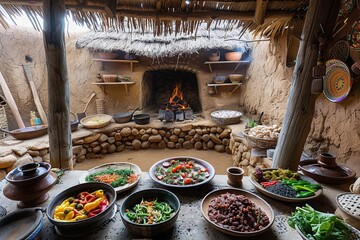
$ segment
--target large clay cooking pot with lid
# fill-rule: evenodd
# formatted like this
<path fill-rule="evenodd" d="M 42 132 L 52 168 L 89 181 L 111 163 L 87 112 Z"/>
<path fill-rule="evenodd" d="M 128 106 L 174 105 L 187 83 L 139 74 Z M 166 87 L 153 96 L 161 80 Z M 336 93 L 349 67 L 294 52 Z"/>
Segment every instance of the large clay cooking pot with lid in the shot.
<path fill-rule="evenodd" d="M 47 200 L 49 196 L 47 192 L 51 189 L 56 182 L 57 178 L 57 175 L 51 171 L 51 164 L 44 162 L 39 163 L 32 163 L 24 165 L 12 170 L 7 174 L 5 178 L 9 183 L 4 187 L 3 192 L 4 196 L 12 200 L 19 201 L 18 206 L 21 208 L 29 207 L 33 207 Z"/>

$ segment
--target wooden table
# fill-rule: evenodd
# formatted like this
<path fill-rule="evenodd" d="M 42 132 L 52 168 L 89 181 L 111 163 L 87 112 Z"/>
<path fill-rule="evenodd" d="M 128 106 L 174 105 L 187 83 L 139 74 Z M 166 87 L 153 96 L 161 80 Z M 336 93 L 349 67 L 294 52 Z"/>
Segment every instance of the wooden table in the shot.
<path fill-rule="evenodd" d="M 227 176 L 223 175 L 216 175 L 211 182 L 194 189 L 174 189 L 166 188 L 177 195 L 181 203 L 181 209 L 175 227 L 158 239 L 177 239 L 181 240 L 198 239 L 216 240 L 229 239 L 239 239 L 234 237 L 226 235 L 212 228 L 202 216 L 200 208 L 201 201 L 206 194 L 213 190 L 232 187 L 227 184 Z M 287 218 L 296 206 L 304 205 L 306 203 L 287 203 L 272 199 L 263 195 L 257 191 L 251 183 L 248 177 L 244 177 L 243 184 L 241 188 L 257 194 L 269 203 L 275 212 L 275 221 L 270 230 L 259 236 L 251 237 L 245 239 L 263 239 L 270 240 L 275 239 L 282 240 L 302 240 L 295 230 L 290 228 L 286 222 Z M 121 221 L 120 214 L 117 212 L 113 218 L 107 222 L 99 229 L 89 236 L 84 237 L 84 239 L 94 239 L 98 240 L 107 239 L 139 239 L 139 237 L 133 236 L 129 233 Z M 335 197 L 342 192 L 346 192 L 349 185 L 324 185 L 324 190 L 322 196 L 309 202 L 309 204 L 318 210 L 333 213 L 336 208 Z M 79 177 L 86 171 L 67 171 L 62 178 L 62 183 L 56 185 L 49 191 L 50 197 L 46 202 L 40 205 L 45 208 L 54 196 L 66 189 L 77 184 Z M 123 193 L 119 193 L 117 203 L 120 206 L 124 199 L 131 193 L 142 189 L 151 188 L 164 188 L 151 180 L 147 173 L 143 173 L 139 183 L 136 187 Z M 2 189 L 8 183 L 4 180 L 0 182 L 0 205 L 6 208 L 7 212 L 12 212 L 18 210 L 16 202 L 8 199 L 3 195 Z M 54 227 L 48 220 L 44 213 L 43 234 L 43 239 L 63 239 L 56 232 Z"/>

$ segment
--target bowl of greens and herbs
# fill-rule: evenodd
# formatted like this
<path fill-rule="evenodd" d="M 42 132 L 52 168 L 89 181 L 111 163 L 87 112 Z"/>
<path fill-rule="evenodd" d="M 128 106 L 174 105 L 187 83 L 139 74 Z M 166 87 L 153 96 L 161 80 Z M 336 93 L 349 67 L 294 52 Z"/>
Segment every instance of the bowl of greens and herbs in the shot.
<path fill-rule="evenodd" d="M 351 240 L 360 239 L 360 232 L 346 223 L 340 219 L 334 214 L 321 212 L 314 209 L 309 205 L 307 204 L 302 207 L 296 207 L 296 209 L 288 219 L 288 223 L 291 227 L 296 229 L 300 235 L 304 240 Z"/>
<path fill-rule="evenodd" d="M 119 162 L 115 163 L 110 163 L 101 165 L 90 169 L 87 173 L 80 177 L 79 181 L 80 183 L 89 182 L 101 182 L 109 184 L 118 192 L 124 191 L 135 186 L 138 182 L 141 176 L 141 169 L 136 165 L 131 163 L 123 162 Z"/>

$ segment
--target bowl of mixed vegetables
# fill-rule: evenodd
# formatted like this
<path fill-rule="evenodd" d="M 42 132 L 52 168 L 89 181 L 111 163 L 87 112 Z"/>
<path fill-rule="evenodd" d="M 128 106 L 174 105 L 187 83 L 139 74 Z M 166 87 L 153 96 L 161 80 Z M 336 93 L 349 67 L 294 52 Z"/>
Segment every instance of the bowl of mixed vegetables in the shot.
<path fill-rule="evenodd" d="M 94 182 L 101 182 L 109 184 L 114 187 L 116 192 L 119 193 L 127 190 L 136 186 L 139 181 L 141 177 L 141 171 L 140 167 L 135 164 L 127 162 L 115 162 L 111 163 L 108 163 L 97 166 L 89 170 L 79 178 L 79 183 Z"/>
<path fill-rule="evenodd" d="M 213 166 L 207 162 L 201 159 L 192 157 L 182 156 L 178 156 L 180 157 L 175 157 L 163 159 L 156 163 L 150 168 L 149 173 L 150 178 L 156 182 L 162 185 L 170 187 L 184 188 L 198 186 L 206 183 L 212 180 L 215 175 L 215 170 Z"/>
<path fill-rule="evenodd" d="M 169 191 L 164 189 L 147 189 L 136 192 L 126 198 L 120 208 L 120 213 L 124 226 L 134 235 L 144 237 L 154 237 L 167 231 L 175 225 L 180 209 L 180 202 L 176 195 Z"/>
<path fill-rule="evenodd" d="M 56 196 L 49 204 L 46 209 L 46 213 L 47 217 L 52 224 L 55 225 L 55 229 L 57 233 L 65 237 L 78 237 L 87 235 L 97 230 L 100 226 L 114 215 L 116 210 L 116 205 L 115 203 L 117 195 L 113 187 L 112 188 L 109 184 L 94 182 L 92 183 L 84 183 L 68 188 Z"/>
<path fill-rule="evenodd" d="M 250 177 L 250 182 L 254 185 L 256 189 L 265 195 L 275 199 L 287 202 L 301 202 L 310 200 L 319 197 L 322 193 L 322 186 L 316 182 L 316 181 L 309 177 L 293 171 L 286 169 L 275 168 L 263 169 L 256 168 L 254 173 Z"/>

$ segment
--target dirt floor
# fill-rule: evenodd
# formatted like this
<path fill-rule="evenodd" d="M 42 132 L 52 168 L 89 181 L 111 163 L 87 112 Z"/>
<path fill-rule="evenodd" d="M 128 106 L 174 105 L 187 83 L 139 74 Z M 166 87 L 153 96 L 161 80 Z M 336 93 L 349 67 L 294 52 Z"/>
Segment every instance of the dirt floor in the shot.
<path fill-rule="evenodd" d="M 225 175 L 227 167 L 232 166 L 232 160 L 230 154 L 223 153 L 219 153 L 215 151 L 186 150 L 162 149 L 150 149 L 146 150 L 126 150 L 122 152 L 110 154 L 105 155 L 104 158 L 98 159 L 87 159 L 81 163 L 77 163 L 74 168 L 76 170 L 87 170 L 96 166 L 107 163 L 116 162 L 130 162 L 135 164 L 139 166 L 143 172 L 147 172 L 154 163 L 162 159 L 170 157 L 183 156 L 188 156 L 195 157 L 199 158 L 208 162 L 215 168 L 216 174 L 220 174 Z"/>

